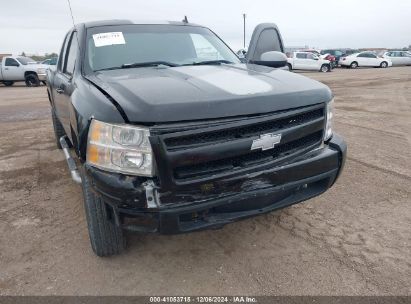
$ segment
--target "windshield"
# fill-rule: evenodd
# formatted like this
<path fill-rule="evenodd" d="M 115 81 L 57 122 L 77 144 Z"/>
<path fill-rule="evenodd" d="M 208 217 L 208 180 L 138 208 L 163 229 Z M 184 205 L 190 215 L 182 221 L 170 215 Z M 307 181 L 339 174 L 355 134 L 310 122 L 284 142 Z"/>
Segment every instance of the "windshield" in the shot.
<path fill-rule="evenodd" d="M 31 58 L 27 57 L 17 57 L 17 59 L 21 64 L 25 65 L 33 63 L 37 63 Z"/>
<path fill-rule="evenodd" d="M 202 27 L 169 25 L 121 25 L 117 26 L 110 26 L 91 28 L 87 31 L 87 45 L 84 66 L 86 74 L 99 70 L 129 67 L 138 67 L 138 64 L 148 63 L 153 67 L 153 63 L 164 64 L 171 66 L 197 64 L 201 62 L 209 62 L 239 63 L 240 61 L 236 55 L 213 33 L 208 29 Z"/>

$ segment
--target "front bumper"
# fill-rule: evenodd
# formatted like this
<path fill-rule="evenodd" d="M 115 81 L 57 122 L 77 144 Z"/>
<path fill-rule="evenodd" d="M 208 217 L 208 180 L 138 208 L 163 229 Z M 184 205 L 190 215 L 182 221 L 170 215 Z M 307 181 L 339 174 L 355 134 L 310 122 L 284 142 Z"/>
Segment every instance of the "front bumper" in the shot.
<path fill-rule="evenodd" d="M 37 74 L 39 80 L 42 81 L 46 81 L 47 75 L 45 74 Z"/>
<path fill-rule="evenodd" d="M 211 185 L 192 187 L 186 186 L 182 189 L 162 193 L 161 188 L 151 181 L 158 194 L 153 196 L 157 203 L 156 208 L 147 208 L 148 203 L 147 188 L 143 186 L 149 184 L 143 178 L 126 176 L 102 171 L 86 165 L 85 171 L 92 183 L 93 189 L 112 210 L 111 217 L 116 224 L 127 230 L 142 232 L 156 232 L 164 234 L 174 234 L 212 228 L 217 228 L 234 221 L 256 215 L 265 213 L 307 200 L 324 192 L 334 184 L 343 169 L 346 157 L 347 146 L 341 137 L 335 134 L 331 140 L 322 148 L 310 152 L 295 159 L 290 163 L 260 171 L 216 181 Z M 168 202 L 162 205 L 162 200 Z"/>

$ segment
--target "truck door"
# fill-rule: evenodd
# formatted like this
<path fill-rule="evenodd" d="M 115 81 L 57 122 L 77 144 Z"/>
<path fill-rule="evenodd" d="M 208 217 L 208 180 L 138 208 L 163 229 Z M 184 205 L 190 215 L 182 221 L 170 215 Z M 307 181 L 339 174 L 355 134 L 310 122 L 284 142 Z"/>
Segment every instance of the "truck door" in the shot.
<path fill-rule="evenodd" d="M 320 68 L 320 61 L 319 57 L 311 53 L 308 53 L 307 55 L 306 64 L 306 68 L 310 70 L 319 70 Z"/>
<path fill-rule="evenodd" d="M 294 69 L 306 69 L 307 67 L 306 60 L 307 62 L 307 53 L 300 52 L 296 52 L 295 54 L 294 63 Z"/>
<path fill-rule="evenodd" d="M 71 140 L 70 117 L 70 110 L 69 105 L 71 96 L 73 92 L 73 85 L 72 81 L 78 50 L 77 32 L 74 32 L 67 36 L 61 54 L 62 57 L 59 61 L 52 86 L 54 100 L 54 104 L 57 115 L 65 130 L 67 135 Z"/>
<path fill-rule="evenodd" d="M 255 28 L 250 41 L 248 51 L 246 55 L 246 61 L 250 63 L 261 60 L 261 55 L 266 52 L 273 51 L 284 52 L 283 44 L 281 36 L 277 26 L 273 23 L 262 23 Z"/>
<path fill-rule="evenodd" d="M 12 58 L 6 58 L 5 61 L 3 69 L 3 76 L 4 80 L 14 81 L 23 80 L 24 80 L 24 73 L 23 69 L 20 64 L 16 59 Z"/>

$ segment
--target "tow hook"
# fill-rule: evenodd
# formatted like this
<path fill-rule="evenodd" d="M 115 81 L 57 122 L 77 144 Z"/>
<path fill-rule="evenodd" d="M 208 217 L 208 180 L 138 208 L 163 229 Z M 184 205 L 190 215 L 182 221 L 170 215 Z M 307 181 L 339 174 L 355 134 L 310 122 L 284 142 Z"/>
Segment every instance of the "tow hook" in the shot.
<path fill-rule="evenodd" d="M 148 181 L 143 184 L 146 194 L 146 198 L 147 208 L 156 208 L 160 206 L 160 201 L 159 203 L 158 195 L 154 182 L 151 180 Z"/>
<path fill-rule="evenodd" d="M 82 180 L 77 168 L 77 166 L 74 160 L 71 156 L 69 151 L 69 147 L 67 143 L 67 137 L 68 136 L 64 135 L 59 140 L 60 143 L 64 153 L 71 175 L 72 179 L 77 183 L 81 184 Z"/>

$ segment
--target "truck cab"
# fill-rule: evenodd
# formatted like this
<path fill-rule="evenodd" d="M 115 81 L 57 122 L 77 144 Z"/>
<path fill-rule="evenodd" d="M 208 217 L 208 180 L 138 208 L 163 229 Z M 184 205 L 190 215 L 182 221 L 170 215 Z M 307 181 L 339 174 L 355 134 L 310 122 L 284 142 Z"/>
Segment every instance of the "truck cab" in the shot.
<path fill-rule="evenodd" d="M 345 141 L 333 131 L 333 96 L 331 90 L 323 84 L 303 76 L 283 70 L 287 62 L 280 33 L 276 25 L 270 23 L 259 25 L 255 30 L 244 62 L 213 32 L 206 27 L 185 22 L 164 22 L 140 23 L 127 20 L 110 20 L 78 24 L 66 34 L 55 70 L 48 70 L 48 92 L 57 146 L 63 150 L 72 179 L 81 185 L 91 246 L 97 256 L 106 256 L 120 253 L 125 247 L 124 230 L 143 233 L 172 234 L 219 228 L 234 221 L 280 209 L 321 194 L 333 185 L 342 171 L 346 155 Z"/>

